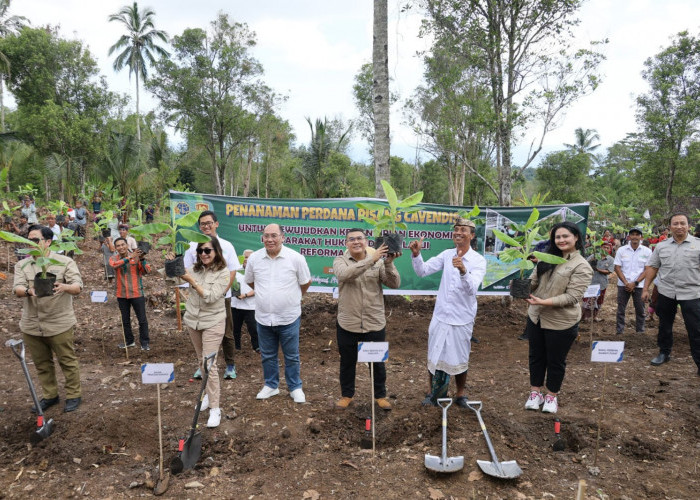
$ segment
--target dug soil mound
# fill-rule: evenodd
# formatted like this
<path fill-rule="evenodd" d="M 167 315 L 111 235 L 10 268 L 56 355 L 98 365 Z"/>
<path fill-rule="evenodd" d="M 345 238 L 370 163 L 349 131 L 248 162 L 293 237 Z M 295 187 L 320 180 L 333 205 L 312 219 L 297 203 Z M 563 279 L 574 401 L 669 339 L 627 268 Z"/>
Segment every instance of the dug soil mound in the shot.
<path fill-rule="evenodd" d="M 610 286 L 602 314 L 603 322 L 586 325 L 570 353 L 558 411 L 566 450 L 554 452 L 554 416 L 523 410 L 528 391 L 527 342 L 516 340 L 525 323 L 525 303 L 480 296 L 468 382 L 469 398 L 483 402 L 482 414 L 500 461 L 516 460 L 524 472 L 517 480 L 503 481 L 482 474 L 475 460 L 491 460 L 474 412 L 452 406 L 448 411 L 448 456 L 464 456 L 464 470 L 445 476 L 426 470 L 424 456 L 441 454 L 441 410 L 421 406 L 427 387 L 426 367 L 427 330 L 435 300 L 428 298 L 387 297 L 389 354 L 387 387 L 393 410 L 376 414 L 376 453 L 361 448 L 365 419 L 371 413 L 369 370 L 358 365 L 356 398 L 346 411 L 334 410 L 334 401 L 340 396 L 335 328 L 336 303 L 329 294 L 311 294 L 304 298 L 300 345 L 306 404 L 293 404 L 282 381 L 280 395 L 261 402 L 254 397 L 263 385 L 260 362 L 244 330 L 243 347 L 236 359 L 238 378 L 221 382 L 222 422 L 217 429 L 206 429 L 206 411 L 199 419 L 204 444 L 198 466 L 170 479 L 166 498 L 526 498 L 574 498 L 581 479 L 586 481 L 588 498 L 697 498 L 700 445 L 700 377 L 689 353 L 687 337 L 680 314 L 674 332 L 676 340 L 671 362 L 656 368 L 648 363 L 656 353 L 655 323 L 642 335 L 629 328 L 623 336 L 615 336 L 615 286 Z M 61 383 L 61 403 L 46 412 L 56 423 L 53 435 L 33 447 L 28 440 L 35 424 L 29 392 L 18 360 L 7 347 L 0 348 L 0 420 L 0 498 L 118 498 L 150 496 L 158 471 L 158 430 L 155 386 L 141 384 L 141 363 L 174 362 L 176 381 L 162 387 L 162 416 L 166 467 L 190 425 L 200 383 L 190 379 L 197 363 L 187 332 L 178 331 L 172 290 L 157 276 L 146 277 L 152 350 L 130 349 L 128 362 L 117 346 L 122 334 L 113 285 L 106 281 L 95 242 L 84 243 L 86 254 L 75 257 L 85 280 L 85 291 L 74 301 L 77 314 L 76 347 L 80 360 L 84 402 L 76 413 L 63 413 L 63 379 Z M 0 324 L 2 339 L 21 338 L 18 326 L 22 302 L 11 295 L 12 272 L 0 284 Z M 608 366 L 605 384 L 603 364 L 590 362 L 590 339 L 626 341 L 624 361 Z M 91 303 L 89 291 L 108 290 L 107 303 Z M 5 250 L 1 248 L 0 270 L 6 271 Z M 153 252 L 156 267 L 162 266 L 161 257 Z M 35 368 L 30 362 L 30 371 L 37 384 Z M 631 303 L 627 323 L 633 322 Z"/>

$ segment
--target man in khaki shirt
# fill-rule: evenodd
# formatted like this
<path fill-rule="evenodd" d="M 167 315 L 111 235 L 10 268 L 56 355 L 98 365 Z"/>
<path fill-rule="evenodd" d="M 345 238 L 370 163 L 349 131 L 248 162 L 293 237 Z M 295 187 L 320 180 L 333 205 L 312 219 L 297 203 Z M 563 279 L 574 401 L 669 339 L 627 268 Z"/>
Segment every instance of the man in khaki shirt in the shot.
<path fill-rule="evenodd" d="M 642 295 L 643 302 L 648 299 L 650 285 L 658 275 L 657 287 L 659 294 L 657 301 L 656 310 L 659 317 L 659 327 L 657 339 L 659 354 L 651 360 L 651 365 L 658 366 L 669 361 L 673 343 L 672 330 L 678 307 L 680 307 L 688 335 L 691 354 L 700 374 L 700 240 L 689 234 L 689 219 L 687 214 L 672 214 L 670 221 L 672 237 L 658 243 L 647 263 L 644 274 L 644 289 Z"/>
<path fill-rule="evenodd" d="M 35 264 L 36 257 L 19 261 L 15 267 L 13 291 L 17 297 L 23 298 L 22 318 L 19 325 L 23 335 L 23 340 L 32 356 L 42 388 L 43 394 L 40 404 L 43 411 L 59 402 L 58 388 L 53 359 L 54 353 L 65 377 L 66 395 L 65 412 L 75 411 L 81 404 L 81 389 L 79 367 L 74 345 L 74 327 L 76 323 L 72 300 L 83 288 L 82 278 L 75 262 L 68 257 L 51 252 L 49 257 L 60 263 L 49 266 L 47 271 L 56 277 L 52 296 L 37 298 L 34 288 L 34 278 L 42 269 Z M 29 228 L 28 238 L 45 248 L 51 245 L 53 233 L 49 227 L 34 225 Z"/>
<path fill-rule="evenodd" d="M 388 247 L 383 244 L 377 249 L 368 248 L 368 242 L 363 229 L 354 228 L 349 230 L 346 236 L 347 251 L 341 256 L 335 258 L 333 267 L 334 273 L 338 281 L 338 295 L 337 341 L 340 355 L 340 381 L 342 398 L 335 404 L 338 409 L 347 408 L 351 402 L 355 391 L 355 379 L 358 342 L 380 342 L 385 340 L 385 330 L 386 324 L 382 284 L 395 289 L 400 286 L 400 277 L 393 261 L 400 254 L 388 254 Z M 374 363 L 374 395 L 379 408 L 391 411 L 391 405 L 386 396 L 386 372 L 384 363 Z"/>

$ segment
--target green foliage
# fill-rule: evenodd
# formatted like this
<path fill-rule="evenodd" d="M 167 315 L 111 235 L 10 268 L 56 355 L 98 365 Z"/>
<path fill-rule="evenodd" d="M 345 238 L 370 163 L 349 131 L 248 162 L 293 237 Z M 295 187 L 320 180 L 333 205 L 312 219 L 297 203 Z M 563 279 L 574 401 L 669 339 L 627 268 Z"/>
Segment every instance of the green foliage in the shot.
<path fill-rule="evenodd" d="M 67 252 L 72 251 L 76 253 L 82 253 L 76 243 L 77 238 L 71 238 L 72 234 L 67 236 L 66 240 L 59 240 L 52 242 L 50 246 L 44 246 L 16 234 L 4 231 L 0 231 L 0 238 L 13 243 L 21 243 L 28 247 L 17 250 L 20 253 L 25 254 L 36 258 L 35 262 L 41 269 L 41 277 L 45 279 L 49 267 L 53 265 L 61 266 L 66 265 L 55 259 L 50 257 L 50 251 L 54 252 L 62 250 Z M 27 260 L 23 267 L 29 264 L 32 260 Z"/>
<path fill-rule="evenodd" d="M 548 191 L 556 193 L 556 197 L 564 203 L 571 203 L 590 198 L 590 179 L 588 175 L 591 165 L 589 157 L 584 154 L 576 154 L 569 151 L 559 151 L 546 155 L 536 173 L 536 178 L 541 192 Z"/>
<path fill-rule="evenodd" d="M 158 239 L 157 244 L 160 246 L 165 246 L 164 255 L 168 251 L 172 251 L 177 255 L 183 255 L 187 248 L 187 242 L 205 243 L 210 240 L 210 237 L 202 233 L 189 229 L 192 226 L 196 224 L 202 211 L 194 211 L 183 217 L 174 220 L 171 224 L 161 223 L 150 223 L 135 227 L 130 230 L 132 234 L 137 235 L 143 240 L 160 233 L 167 233 Z M 183 240 L 178 240 L 179 235 Z"/>
<path fill-rule="evenodd" d="M 363 202 L 355 204 L 358 208 L 373 211 L 373 216 L 369 217 L 363 216 L 362 219 L 373 227 L 373 233 L 374 237 L 382 235 L 383 231 L 396 232 L 397 228 L 402 229 L 407 229 L 406 223 L 398 222 L 402 214 L 414 213 L 423 210 L 417 206 L 422 200 L 423 196 L 423 192 L 417 192 L 402 200 L 399 200 L 393 187 L 384 180 L 380 180 L 389 206 L 388 211 L 385 206 L 375 203 Z"/>
<path fill-rule="evenodd" d="M 517 264 L 520 271 L 520 278 L 522 279 L 525 271 L 533 269 L 535 265 L 528 257 L 533 256 L 539 260 L 553 264 L 560 264 L 567 261 L 563 258 L 550 254 L 532 250 L 534 243 L 546 236 L 540 234 L 540 228 L 537 224 L 539 216 L 539 211 L 533 207 L 533 211 L 525 224 L 513 224 L 512 228 L 516 231 L 516 235 L 512 237 L 496 229 L 492 229 L 495 236 L 510 247 L 500 252 L 498 258 L 504 262 L 508 263 L 518 261 Z"/>

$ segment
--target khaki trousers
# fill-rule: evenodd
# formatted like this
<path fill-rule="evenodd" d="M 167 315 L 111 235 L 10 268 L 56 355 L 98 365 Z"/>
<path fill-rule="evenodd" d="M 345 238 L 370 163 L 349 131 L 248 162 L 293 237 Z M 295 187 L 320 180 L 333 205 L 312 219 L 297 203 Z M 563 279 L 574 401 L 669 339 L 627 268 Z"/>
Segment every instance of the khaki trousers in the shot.
<path fill-rule="evenodd" d="M 203 362 L 204 356 L 213 353 L 217 353 L 221 344 L 225 329 L 225 320 L 208 329 L 200 330 L 189 329 L 190 336 L 197 355 L 202 373 L 204 373 L 204 369 Z M 209 408 L 219 408 L 220 381 L 219 380 L 216 357 L 209 373 L 206 389 L 206 393 L 209 398 Z"/>
<path fill-rule="evenodd" d="M 74 347 L 74 327 L 58 335 L 45 337 L 23 334 L 23 340 L 31 355 L 37 371 L 43 394 L 43 398 L 50 399 L 58 396 L 58 387 L 53 356 L 55 355 L 65 378 L 66 399 L 81 397 L 81 387 L 78 361 Z"/>

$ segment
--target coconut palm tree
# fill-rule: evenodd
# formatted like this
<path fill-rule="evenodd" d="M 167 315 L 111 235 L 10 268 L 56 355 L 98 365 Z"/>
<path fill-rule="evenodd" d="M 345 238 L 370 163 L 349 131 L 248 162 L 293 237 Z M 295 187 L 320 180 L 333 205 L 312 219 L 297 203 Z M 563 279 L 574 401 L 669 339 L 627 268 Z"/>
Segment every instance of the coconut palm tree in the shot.
<path fill-rule="evenodd" d="M 16 33 L 24 26 L 28 24 L 28 20 L 22 16 L 8 16 L 8 11 L 10 7 L 11 0 L 0 0 L 0 37 L 3 38 L 8 35 Z M 4 133 L 5 129 L 4 94 L 4 83 L 5 77 L 10 75 L 10 62 L 4 53 L 0 52 L 0 131 Z"/>
<path fill-rule="evenodd" d="M 124 6 L 115 14 L 109 15 L 109 21 L 116 21 L 121 23 L 125 26 L 127 34 L 121 36 L 117 42 L 109 49 L 109 55 L 116 51 L 121 50 L 113 64 L 114 71 L 120 71 L 124 66 L 129 66 L 129 78 L 133 72 L 136 78 L 136 104 L 137 126 L 137 139 L 141 141 L 139 107 L 139 78 L 145 81 L 147 77 L 147 64 L 153 65 L 156 61 L 154 53 L 162 57 L 169 57 L 170 53 L 156 43 L 158 39 L 167 44 L 168 37 L 166 32 L 155 28 L 154 23 L 155 12 L 149 7 L 140 12 L 136 1 L 132 6 Z"/>
<path fill-rule="evenodd" d="M 600 137 L 596 130 L 592 129 L 587 129 L 577 128 L 575 131 L 575 140 L 574 144 L 566 144 L 564 145 L 576 154 L 584 154 L 590 157 L 594 156 L 594 152 L 601 144 L 594 144 L 595 141 L 599 141 Z"/>

